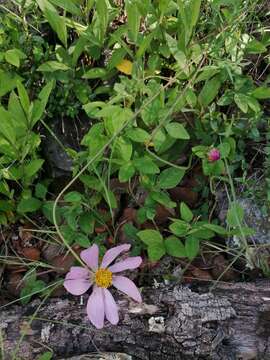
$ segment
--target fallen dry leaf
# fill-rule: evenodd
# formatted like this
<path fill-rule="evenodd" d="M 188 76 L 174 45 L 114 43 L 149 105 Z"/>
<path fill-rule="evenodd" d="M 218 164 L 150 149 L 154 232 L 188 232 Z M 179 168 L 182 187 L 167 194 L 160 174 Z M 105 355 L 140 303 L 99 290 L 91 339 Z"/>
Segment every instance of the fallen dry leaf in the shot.
<path fill-rule="evenodd" d="M 132 63 L 132 62 L 126 59 L 123 59 L 116 67 L 119 71 L 127 75 L 131 75 L 132 71 L 133 64 Z"/>
<path fill-rule="evenodd" d="M 37 261 L 40 260 L 40 250 L 36 248 L 32 247 L 26 247 L 22 249 L 22 255 L 26 258 L 33 261 Z"/>

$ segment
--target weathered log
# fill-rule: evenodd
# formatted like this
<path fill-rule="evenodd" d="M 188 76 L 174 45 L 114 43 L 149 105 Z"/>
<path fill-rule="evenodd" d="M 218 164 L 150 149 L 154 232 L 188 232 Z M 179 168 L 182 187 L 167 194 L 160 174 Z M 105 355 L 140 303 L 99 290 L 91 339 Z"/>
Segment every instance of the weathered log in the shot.
<path fill-rule="evenodd" d="M 96 330 L 88 321 L 85 310 L 85 303 L 88 297 L 84 297 L 84 305 L 80 305 L 80 298 L 76 297 L 61 299 L 51 299 L 42 305 L 31 324 L 27 323 L 40 304 L 40 300 L 36 300 L 25 306 L 15 306 L 2 309 L 0 315 L 0 326 L 5 355 L 5 360 L 11 359 L 16 348 L 17 352 L 16 359 L 33 360 L 48 347 L 54 350 L 54 359 L 73 357 L 73 359 L 92 359 L 95 352 L 98 356 L 93 359 L 125 359 L 158 360 L 189 359 L 233 360 L 270 359 L 270 282 L 265 280 L 257 283 L 219 283 L 211 293 L 207 286 L 198 286 L 195 290 L 181 285 L 169 287 L 149 288 L 143 290 L 143 304 L 138 305 L 122 297 L 117 297 L 120 310 L 121 321 L 118 326 L 112 326 L 108 324 L 101 330 Z M 104 352 L 112 352 L 121 353 L 118 357 L 101 355 Z"/>

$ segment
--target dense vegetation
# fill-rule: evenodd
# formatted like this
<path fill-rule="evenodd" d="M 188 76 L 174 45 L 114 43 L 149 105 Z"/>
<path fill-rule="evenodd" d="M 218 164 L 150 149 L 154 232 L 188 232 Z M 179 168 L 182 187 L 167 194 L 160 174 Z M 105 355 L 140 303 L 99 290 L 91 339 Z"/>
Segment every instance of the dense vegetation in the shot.
<path fill-rule="evenodd" d="M 28 302 L 31 294 L 49 295 L 61 283 L 62 278 L 81 250 L 95 243 L 103 253 L 112 245 L 127 242 L 132 243 L 132 254 L 143 256 L 141 285 L 156 276 L 167 279 L 240 280 L 249 278 L 255 271 L 256 276 L 269 274 L 269 257 L 267 246 L 255 244 L 250 240 L 253 230 L 245 225 L 243 208 L 238 200 L 239 195 L 258 201 L 264 214 L 269 210 L 270 193 L 269 98 L 269 50 L 270 42 L 268 1 L 255 0 L 69 0 L 13 0 L 0 3 L 0 182 L 1 264 L 0 278 L 3 288 L 2 303 L 8 303 L 12 298 L 21 297 L 22 302 Z M 226 215 L 221 218 L 221 201 L 226 202 Z M 172 272 L 180 263 L 181 272 Z M 237 238 L 237 245 L 230 241 Z"/>

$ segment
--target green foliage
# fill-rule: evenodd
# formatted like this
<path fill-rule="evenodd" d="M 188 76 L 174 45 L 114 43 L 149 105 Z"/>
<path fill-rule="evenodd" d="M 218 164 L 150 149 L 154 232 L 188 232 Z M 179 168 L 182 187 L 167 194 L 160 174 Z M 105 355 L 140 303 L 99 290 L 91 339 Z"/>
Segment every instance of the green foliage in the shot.
<path fill-rule="evenodd" d="M 262 15 L 255 12 L 258 0 L 254 1 L 147 0 L 125 1 L 122 5 L 117 2 L 104 0 L 77 1 L 51 0 L 20 1 L 16 15 L 1 8 L 0 13 L 0 195 L 0 223 L 5 224 L 41 210 L 49 223 L 53 223 L 52 211 L 55 194 L 50 194 L 44 172 L 47 164 L 41 149 L 43 127 L 50 130 L 56 121 L 72 121 L 77 132 L 83 119 L 87 125 L 78 137 L 80 145 L 72 148 L 63 147 L 73 162 L 73 177 L 79 175 L 80 190 L 67 190 L 56 213 L 58 223 L 67 243 L 87 248 L 93 241 L 103 245 L 102 238 L 94 236 L 95 226 L 105 226 L 104 238 L 109 234 L 117 237 L 117 209 L 121 208 L 122 199 L 111 184 L 119 180 L 126 197 L 137 210 L 136 227 L 151 221 L 155 227 L 160 208 L 176 213 L 160 230 L 142 230 L 132 227 L 125 228 L 131 237 L 138 252 L 146 249 L 150 260 L 157 261 L 165 255 L 193 259 L 199 253 L 201 241 L 228 236 L 228 232 L 214 220 L 209 222 L 215 202 L 216 184 L 228 184 L 251 171 L 248 159 L 257 157 L 250 150 L 250 143 L 255 148 L 270 141 L 266 134 L 267 120 L 264 111 L 266 102 L 270 98 L 269 81 L 263 69 L 257 79 L 252 68 L 253 57 L 267 63 L 270 43 L 267 29 L 260 23 Z M 178 187 L 186 189 L 195 176 L 198 202 L 192 206 L 173 198 L 173 190 Z M 243 220 L 243 211 L 236 202 L 231 202 L 227 217 L 227 224 L 231 231 L 237 231 Z M 222 156 L 216 161 L 209 161 L 208 154 L 212 148 L 217 148 Z M 140 191 L 144 194 L 143 201 L 139 201 L 137 195 Z M 268 144 L 264 150 L 269 158 Z"/>
<path fill-rule="evenodd" d="M 32 296 L 38 293 L 41 293 L 46 287 L 46 286 L 45 282 L 41 280 L 37 280 L 37 275 L 35 270 L 29 270 L 29 273 L 26 275 L 25 280 L 24 286 L 21 291 L 20 295 L 22 304 L 26 304 L 30 301 Z"/>

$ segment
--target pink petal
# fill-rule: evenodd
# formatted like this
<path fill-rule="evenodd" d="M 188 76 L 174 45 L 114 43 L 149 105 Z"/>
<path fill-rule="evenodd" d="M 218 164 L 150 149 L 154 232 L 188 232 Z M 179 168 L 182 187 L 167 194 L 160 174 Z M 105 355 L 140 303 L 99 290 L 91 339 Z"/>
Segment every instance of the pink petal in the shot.
<path fill-rule="evenodd" d="M 105 288 L 103 290 L 104 296 L 105 314 L 107 319 L 111 324 L 116 325 L 119 321 L 118 308 L 116 303 L 113 297 L 110 292 L 110 291 Z"/>
<path fill-rule="evenodd" d="M 70 271 L 66 274 L 65 280 L 63 285 L 67 291 L 74 295 L 81 295 L 87 291 L 90 287 L 92 284 L 89 277 L 90 275 L 88 270 L 82 267 L 71 267 Z"/>
<path fill-rule="evenodd" d="M 141 294 L 136 286 L 131 280 L 126 277 L 122 276 L 113 276 L 113 280 L 112 282 L 115 287 L 119 290 L 131 297 L 133 299 L 138 302 L 142 302 Z"/>
<path fill-rule="evenodd" d="M 104 307 L 104 298 L 103 289 L 99 287 L 95 286 L 92 293 L 89 298 L 87 304 L 87 311 L 88 317 L 91 322 L 95 327 L 99 329 L 103 328 L 104 324 L 104 314 L 105 316 Z"/>
<path fill-rule="evenodd" d="M 122 261 L 120 261 L 109 267 L 109 270 L 113 273 L 121 272 L 122 271 L 130 269 L 129 270 L 135 269 L 139 267 L 142 261 L 142 258 L 139 256 L 135 257 L 130 257 Z"/>
<path fill-rule="evenodd" d="M 96 270 L 98 267 L 99 247 L 95 244 L 94 243 L 91 247 L 85 250 L 81 251 L 80 256 L 81 258 L 91 269 Z"/>
<path fill-rule="evenodd" d="M 101 264 L 101 268 L 105 268 L 113 262 L 117 256 L 121 254 L 123 252 L 125 252 L 129 250 L 131 245 L 129 244 L 125 244 L 118 246 L 114 247 L 106 252 L 104 256 Z"/>

